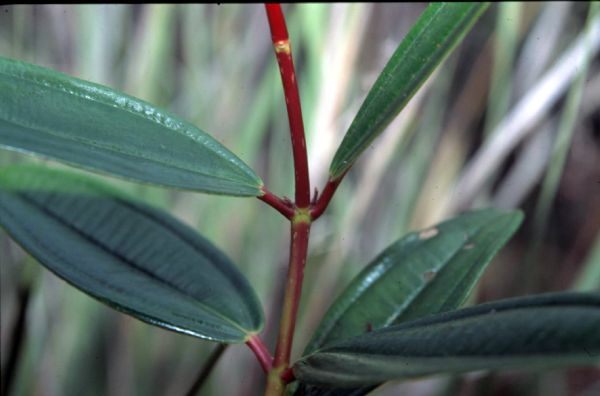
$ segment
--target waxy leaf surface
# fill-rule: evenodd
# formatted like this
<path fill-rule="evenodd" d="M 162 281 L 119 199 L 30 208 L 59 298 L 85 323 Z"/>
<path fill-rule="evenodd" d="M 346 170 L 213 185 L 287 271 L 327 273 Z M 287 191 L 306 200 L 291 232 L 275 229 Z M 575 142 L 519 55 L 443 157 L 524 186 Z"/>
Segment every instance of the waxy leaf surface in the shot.
<path fill-rule="evenodd" d="M 295 377 L 304 382 L 323 386 L 346 387 L 374 384 L 389 380 L 423 376 L 442 373 L 457 373 L 478 370 L 521 369 L 538 369 L 577 365 L 591 365 L 600 363 L 600 298 L 597 294 L 561 294 L 557 293 L 504 300 L 435 315 L 374 331 L 324 348 L 304 357 L 294 365 Z"/>
<path fill-rule="evenodd" d="M 74 174 L 32 166 L 16 166 L 0 169 L 0 225 L 26 250 L 41 263 L 57 275 L 86 293 L 115 308 L 154 325 L 202 338 L 223 342 L 244 342 L 248 335 L 259 331 L 263 324 L 263 314 L 257 297 L 243 276 L 223 253 L 193 230 L 168 214 L 131 199 L 100 182 Z"/>
<path fill-rule="evenodd" d="M 55 71 L 26 63 L 0 57 L 0 146 L 51 158 L 87 169 L 106 172 L 128 179 L 171 187 L 220 194 L 243 196 L 261 196 L 262 181 L 249 167 L 217 141 L 193 125 L 148 103 L 103 86 L 71 77 Z"/>
<path fill-rule="evenodd" d="M 349 169 L 357 158 L 385 128 L 403 108 L 438 65 L 461 40 L 488 5 L 484 3 L 433 3 L 428 6 L 401 43 L 372 87 L 337 151 L 330 167 L 330 179 L 337 179 Z"/>
<path fill-rule="evenodd" d="M 485 209 L 466 213 L 428 229 L 410 233 L 387 248 L 361 272 L 331 306 L 306 349 L 305 354 L 337 341 L 396 323 L 458 308 L 466 299 L 485 269 L 499 249 L 505 244 L 521 223 L 522 216 L 521 212 Z"/>
<path fill-rule="evenodd" d="M 331 306 L 304 352 L 307 354 L 322 346 L 392 324 L 458 308 L 468 296 L 489 263 L 518 227 L 522 220 L 522 213 L 492 209 L 485 209 L 467 213 L 428 229 L 410 233 L 386 249 L 358 275 Z M 326 396 L 354 396 L 368 394 L 374 386 L 351 389 L 330 390 L 307 384 L 299 384 L 299 394 Z"/>

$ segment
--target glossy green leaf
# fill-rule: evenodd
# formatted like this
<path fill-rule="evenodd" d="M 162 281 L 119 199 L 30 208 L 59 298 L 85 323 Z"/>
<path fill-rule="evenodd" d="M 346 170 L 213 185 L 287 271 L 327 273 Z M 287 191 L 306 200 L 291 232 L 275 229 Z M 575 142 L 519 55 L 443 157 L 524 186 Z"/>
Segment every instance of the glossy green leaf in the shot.
<path fill-rule="evenodd" d="M 0 146 L 52 158 L 90 170 L 103 171 L 129 179 L 172 187 L 212 193 L 242 196 L 259 196 L 262 181 L 248 166 L 214 139 L 193 125 L 166 111 L 157 108 L 148 103 L 103 86 L 71 77 L 46 68 L 0 57 Z"/>
<path fill-rule="evenodd" d="M 326 386 L 345 387 L 374 384 L 389 380 L 443 373 L 457 373 L 479 370 L 522 369 L 538 369 L 577 365 L 600 364 L 600 294 L 570 294 L 566 293 L 525 297 L 499 301 L 436 315 L 379 330 L 349 339 L 317 351 L 303 358 L 294 365 L 294 374 L 302 381 Z"/>
<path fill-rule="evenodd" d="M 35 166 L 13 166 L 0 170 L 0 223 L 18 243 L 41 263 L 57 275 L 86 293 L 115 308 L 151 324 L 202 338 L 223 342 L 243 342 L 249 334 L 257 332 L 263 327 L 263 316 L 259 301 L 245 279 L 224 254 L 194 231 L 166 213 L 130 199 L 123 194 L 90 178 Z"/>
<path fill-rule="evenodd" d="M 497 252 L 517 229 L 522 220 L 521 212 L 485 209 L 466 213 L 426 230 L 410 233 L 387 248 L 361 272 L 331 306 L 306 349 L 306 354 L 331 343 L 392 324 L 454 309 L 463 303 L 489 263 Z"/>
<path fill-rule="evenodd" d="M 401 43 L 372 87 L 337 151 L 330 167 L 330 179 L 337 179 L 346 172 L 357 158 L 384 129 L 402 109 L 439 64 L 461 40 L 488 5 L 487 3 L 431 3 L 423 13 Z"/>

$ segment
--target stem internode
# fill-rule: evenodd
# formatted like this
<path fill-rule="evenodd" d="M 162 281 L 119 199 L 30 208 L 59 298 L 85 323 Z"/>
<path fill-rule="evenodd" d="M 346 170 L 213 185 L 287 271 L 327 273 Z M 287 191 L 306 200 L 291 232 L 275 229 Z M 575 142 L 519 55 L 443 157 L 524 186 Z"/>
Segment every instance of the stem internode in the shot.
<path fill-rule="evenodd" d="M 281 76 L 289 121 L 295 172 L 295 197 L 296 205 L 301 208 L 307 207 L 310 203 L 310 188 L 307 153 L 299 92 L 296 79 L 294 66 L 285 19 L 280 4 L 265 4 L 266 10 L 271 32 L 273 45 Z"/>

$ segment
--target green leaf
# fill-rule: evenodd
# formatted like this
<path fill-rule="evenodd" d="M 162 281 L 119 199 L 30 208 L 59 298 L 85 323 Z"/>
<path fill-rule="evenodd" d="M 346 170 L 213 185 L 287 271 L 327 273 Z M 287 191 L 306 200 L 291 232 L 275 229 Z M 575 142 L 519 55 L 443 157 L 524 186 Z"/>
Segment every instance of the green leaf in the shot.
<path fill-rule="evenodd" d="M 331 306 L 306 349 L 305 355 L 325 345 L 395 323 L 418 318 L 426 315 L 456 309 L 464 302 L 487 266 L 497 252 L 507 241 L 522 222 L 521 212 L 485 209 L 466 213 L 426 230 L 410 233 L 387 248 L 361 272 Z"/>
<path fill-rule="evenodd" d="M 521 212 L 511 212 L 494 209 L 487 209 L 467 213 L 426 230 L 410 233 L 386 249 L 356 277 L 330 308 L 304 352 L 308 354 L 325 345 L 392 324 L 458 308 L 466 299 L 487 266 L 497 252 L 517 229 L 523 218 Z M 373 387 L 332 391 L 300 383 L 300 394 L 313 395 L 360 395 L 369 393 Z"/>
<path fill-rule="evenodd" d="M 246 280 L 224 254 L 194 231 L 166 213 L 129 199 L 125 195 L 90 178 L 35 166 L 14 166 L 1 169 L 0 175 L 0 223 L 18 243 L 41 263 L 57 275 L 86 293 L 115 308 L 157 326 L 206 339 L 228 343 L 241 342 L 262 328 L 263 316 L 259 301 Z"/>
<path fill-rule="evenodd" d="M 442 373 L 457 373 L 479 370 L 520 369 L 539 369 L 564 366 L 596 364 L 600 362 L 600 294 L 561 294 L 557 293 L 498 301 L 460 310 L 436 315 L 379 330 L 349 339 L 317 351 L 294 364 L 294 374 L 302 381 L 324 386 L 347 387 L 374 384 L 389 380 L 423 376 Z"/>
<path fill-rule="evenodd" d="M 352 165 L 357 158 L 384 129 L 403 108 L 433 71 L 461 40 L 488 5 L 487 3 L 432 3 L 422 14 L 401 43 L 372 87 L 337 151 L 330 167 L 330 179 L 334 180 L 342 176 Z"/>
<path fill-rule="evenodd" d="M 166 111 L 156 108 L 148 103 L 103 86 L 71 77 L 46 68 L 0 57 L 0 145 L 7 148 L 45 156 L 87 169 L 106 172 L 130 179 L 172 187 L 226 195 L 249 196 L 261 196 L 262 181 L 248 166 L 214 139 L 191 124 Z"/>

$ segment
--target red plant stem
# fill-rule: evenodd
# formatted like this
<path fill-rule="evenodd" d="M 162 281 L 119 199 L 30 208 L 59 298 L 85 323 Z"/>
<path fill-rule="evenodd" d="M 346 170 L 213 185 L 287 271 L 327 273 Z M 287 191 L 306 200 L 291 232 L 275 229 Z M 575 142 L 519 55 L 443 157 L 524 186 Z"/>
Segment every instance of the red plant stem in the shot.
<path fill-rule="evenodd" d="M 310 227 L 310 218 L 308 212 L 298 211 L 292 220 L 291 229 L 290 257 L 281 318 L 280 323 L 280 327 L 273 365 L 273 369 L 270 374 L 265 395 L 281 395 L 285 387 L 285 383 L 281 375 L 289 368 L 290 358 L 295 326 L 300 299 L 305 265 L 307 256 Z"/>
<path fill-rule="evenodd" d="M 295 203 L 300 208 L 307 208 L 310 203 L 310 187 L 307 155 L 300 99 L 290 44 L 284 16 L 280 4 L 265 4 L 266 11 L 271 31 L 273 45 L 280 70 L 285 98 L 290 128 L 295 174 Z"/>
<path fill-rule="evenodd" d="M 305 219 L 293 221 L 290 249 L 290 261 L 288 271 L 287 282 L 283 305 L 280 332 L 274 359 L 274 366 L 278 367 L 289 362 L 296 319 L 296 316 L 299 304 L 305 264 L 307 255 L 310 227 L 310 223 Z"/>
<path fill-rule="evenodd" d="M 261 339 L 257 335 L 253 335 L 246 343 L 255 355 L 265 373 L 267 373 L 272 369 L 273 359 L 268 349 Z"/>
<path fill-rule="evenodd" d="M 310 213 L 311 218 L 313 221 L 317 219 L 321 216 L 328 206 L 332 198 L 344 175 L 343 175 L 334 180 L 329 179 L 324 189 L 320 195 L 317 200 L 311 208 Z"/>
<path fill-rule="evenodd" d="M 272 207 L 281 213 L 285 217 L 288 219 L 292 218 L 295 212 L 295 210 L 292 203 L 281 198 L 277 196 L 269 191 L 264 187 L 261 188 L 263 195 L 258 197 L 258 198 Z"/>

